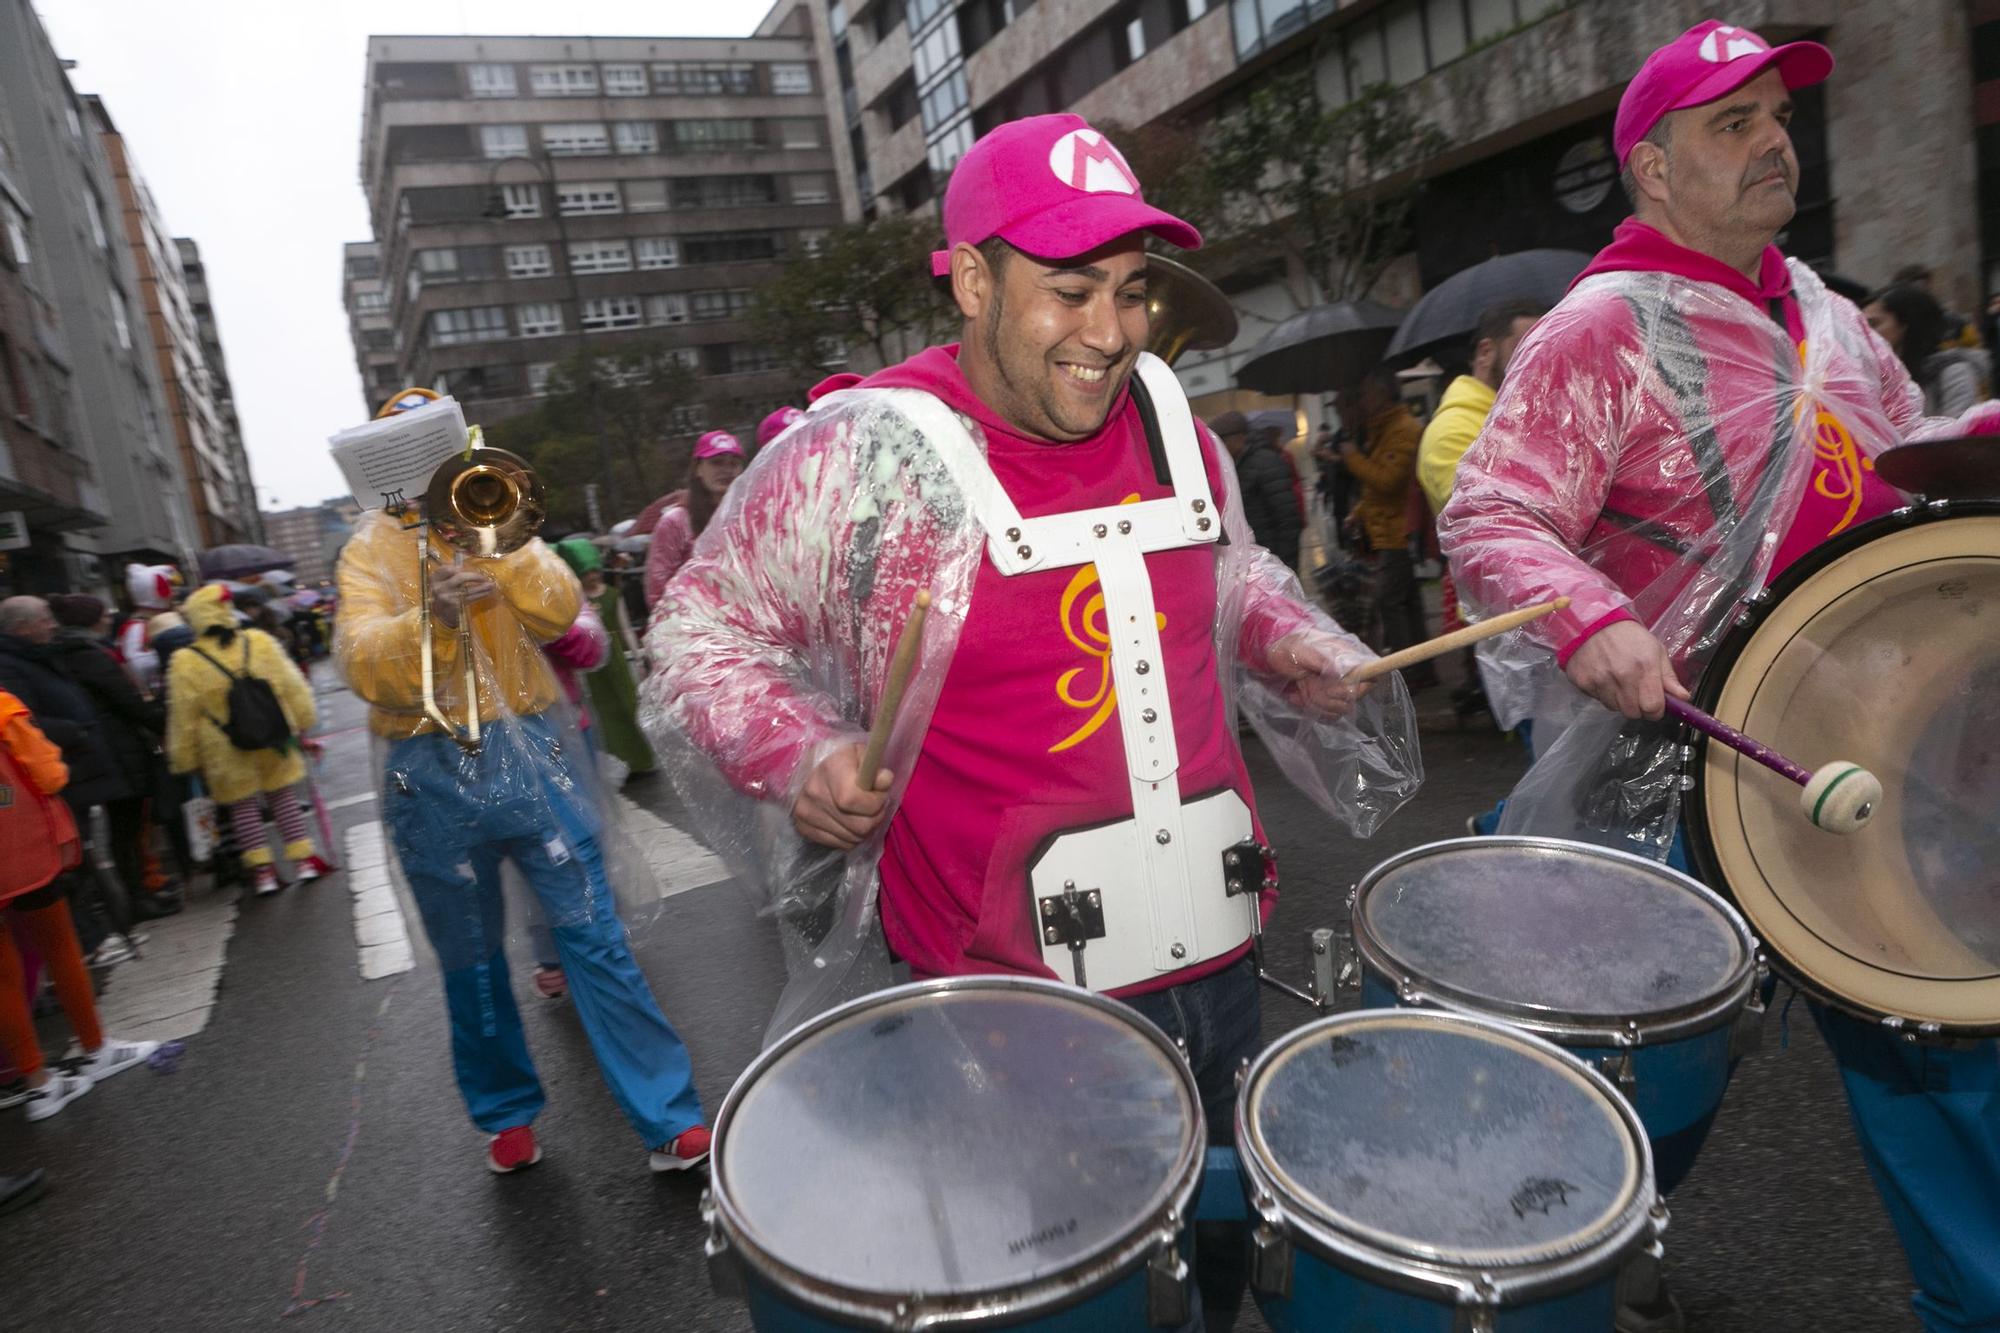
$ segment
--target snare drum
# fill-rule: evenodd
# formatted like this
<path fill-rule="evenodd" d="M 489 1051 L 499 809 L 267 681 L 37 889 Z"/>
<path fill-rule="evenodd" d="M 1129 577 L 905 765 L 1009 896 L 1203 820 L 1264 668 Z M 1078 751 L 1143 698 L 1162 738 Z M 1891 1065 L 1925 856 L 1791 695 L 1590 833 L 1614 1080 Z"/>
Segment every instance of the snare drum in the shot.
<path fill-rule="evenodd" d="M 1236 1127 L 1242 1178 L 1252 1217 L 1251 1286 L 1275 1333 L 1473 1333 L 1608 1333 L 1613 1328 L 1617 1273 L 1640 1249 L 1658 1253 L 1656 1236 L 1665 1226 L 1644 1131 L 1632 1110 L 1592 1068 L 1551 1044 L 1494 1020 L 1434 1012 L 1371 1010 L 1329 1017 L 1288 1033 L 1251 1064 L 1239 1092 Z"/>
<path fill-rule="evenodd" d="M 1703 675 L 1696 701 L 1714 715 L 1810 767 L 1838 758 L 1861 764 L 1881 781 L 1885 796 L 1871 824 L 1849 837 L 1833 836 L 1797 817 L 1798 788 L 1720 745 L 1691 751 L 1694 789 L 1684 807 L 1691 860 L 1703 877 L 1731 895 L 1787 974 L 1815 997 L 1910 1037 L 1966 1038 L 2000 1034 L 2000 634 L 2000 503 L 1956 501 L 1913 507 L 1865 524 L 1817 547 L 1744 608 Z"/>
<path fill-rule="evenodd" d="M 1721 898 L 1686 876 L 1639 856 L 1580 843 L 1529 837 L 1478 837 L 1431 844 L 1400 854 L 1372 870 L 1356 889 L 1352 918 L 1355 946 L 1364 967 L 1364 1004 L 1423 1006 L 1489 1016 L 1536 1033 L 1594 1064 L 1632 1101 L 1651 1139 L 1662 1191 L 1672 1190 L 1690 1167 L 1721 1103 L 1735 1057 L 1754 1035 L 1757 946 L 1744 921 Z"/>
<path fill-rule="evenodd" d="M 704 1202 L 711 1276 L 719 1290 L 741 1292 L 761 1333 L 1009 1327 L 1046 1333 L 1111 1333 L 1180 1326 L 1189 1318 L 1190 1207 L 1202 1174 L 1204 1131 L 1197 1088 L 1186 1061 L 1159 1030 L 1125 1005 L 1051 981 L 970 976 L 901 986 L 848 1003 L 807 1023 L 764 1052 L 733 1086 L 715 1123 L 711 1189 Z"/>

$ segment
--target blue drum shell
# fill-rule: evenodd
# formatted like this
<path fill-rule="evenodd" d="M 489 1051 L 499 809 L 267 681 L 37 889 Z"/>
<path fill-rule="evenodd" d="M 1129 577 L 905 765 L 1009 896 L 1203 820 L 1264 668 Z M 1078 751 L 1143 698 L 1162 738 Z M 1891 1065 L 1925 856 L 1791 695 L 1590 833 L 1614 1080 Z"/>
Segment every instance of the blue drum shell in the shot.
<path fill-rule="evenodd" d="M 1286 1298 L 1259 1296 L 1259 1308 L 1274 1333 L 1465 1333 L 1464 1314 L 1458 1306 L 1385 1287 L 1303 1252 L 1294 1258 L 1293 1292 Z M 1494 1333 L 1606 1333 L 1614 1327 L 1616 1275 L 1590 1286 L 1535 1303 L 1503 1308 L 1492 1312 Z"/>

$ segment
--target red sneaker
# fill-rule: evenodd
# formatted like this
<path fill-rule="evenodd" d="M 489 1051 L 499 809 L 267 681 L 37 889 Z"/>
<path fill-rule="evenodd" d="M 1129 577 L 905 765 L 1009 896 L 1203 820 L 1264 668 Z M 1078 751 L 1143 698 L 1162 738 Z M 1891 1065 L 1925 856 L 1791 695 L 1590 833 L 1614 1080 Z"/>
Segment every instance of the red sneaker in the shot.
<path fill-rule="evenodd" d="M 273 866 L 266 864 L 253 868 L 252 887 L 255 894 L 261 896 L 271 895 L 280 891 L 284 886 L 280 880 L 277 871 Z"/>
<path fill-rule="evenodd" d="M 664 1147 L 650 1153 L 650 1168 L 656 1172 L 680 1171 L 694 1168 L 706 1162 L 710 1156 L 711 1134 L 707 1127 L 698 1125 L 681 1134 Z"/>
<path fill-rule="evenodd" d="M 505 1129 L 495 1135 L 489 1143 L 488 1166 L 494 1173 L 506 1174 L 539 1162 L 542 1155 L 531 1126 L 522 1125 Z"/>
<path fill-rule="evenodd" d="M 318 855 L 313 855 L 306 858 L 296 866 L 297 879 L 301 882 L 307 882 L 324 877 L 334 872 L 337 868 Z"/>

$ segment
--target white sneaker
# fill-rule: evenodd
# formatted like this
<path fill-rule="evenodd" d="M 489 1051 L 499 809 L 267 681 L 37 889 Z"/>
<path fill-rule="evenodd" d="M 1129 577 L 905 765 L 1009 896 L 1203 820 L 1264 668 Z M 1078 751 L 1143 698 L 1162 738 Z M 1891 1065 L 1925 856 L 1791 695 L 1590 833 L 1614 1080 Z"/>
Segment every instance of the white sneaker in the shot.
<path fill-rule="evenodd" d="M 160 1047 L 158 1041 L 126 1041 L 108 1037 L 97 1051 L 85 1055 L 77 1068 L 77 1073 L 93 1082 L 100 1082 L 113 1075 L 147 1060 Z"/>
<path fill-rule="evenodd" d="M 30 1089 L 26 1101 L 26 1117 L 30 1122 L 43 1120 L 55 1115 L 69 1103 L 91 1089 L 91 1080 L 85 1076 L 55 1073 L 43 1087 Z"/>
<path fill-rule="evenodd" d="M 101 969 L 111 967 L 130 960 L 137 956 L 137 951 L 130 941 L 118 935 L 111 935 L 104 939 L 88 960 L 88 967 Z"/>

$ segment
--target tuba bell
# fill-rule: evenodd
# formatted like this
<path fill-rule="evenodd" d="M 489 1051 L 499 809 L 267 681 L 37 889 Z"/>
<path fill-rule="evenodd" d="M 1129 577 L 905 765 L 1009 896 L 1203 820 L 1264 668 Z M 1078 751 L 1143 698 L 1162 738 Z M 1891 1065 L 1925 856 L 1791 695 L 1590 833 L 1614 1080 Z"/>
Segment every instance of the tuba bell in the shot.
<path fill-rule="evenodd" d="M 545 492 L 539 477 L 524 460 L 505 450 L 481 447 L 448 459 L 433 472 L 426 490 L 424 526 L 430 535 L 458 552 L 481 558 L 504 556 L 521 548 L 537 534 L 546 514 Z M 450 719 L 436 697 L 434 654 L 431 633 L 431 567 L 434 559 L 428 539 L 419 555 L 420 657 L 423 713 L 468 753 L 477 754 L 482 747 L 477 672 L 469 617 L 462 607 L 456 628 L 463 674 L 466 718 L 463 728 Z"/>
<path fill-rule="evenodd" d="M 1145 349 L 1171 365 L 1188 350 L 1217 350 L 1231 344 L 1238 334 L 1239 320 L 1228 298 L 1214 284 L 1185 265 L 1157 254 L 1147 255 L 1147 310 L 1151 327 Z"/>

